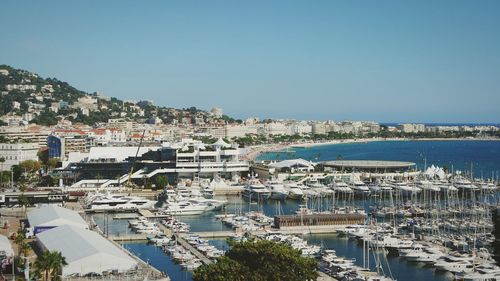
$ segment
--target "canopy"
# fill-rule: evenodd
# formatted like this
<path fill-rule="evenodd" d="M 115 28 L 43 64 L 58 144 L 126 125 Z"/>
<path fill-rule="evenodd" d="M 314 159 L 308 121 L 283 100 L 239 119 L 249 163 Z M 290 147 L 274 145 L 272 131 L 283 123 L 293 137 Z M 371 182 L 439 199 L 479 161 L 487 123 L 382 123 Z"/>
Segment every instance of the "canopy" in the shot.
<path fill-rule="evenodd" d="M 74 275 L 85 275 L 89 273 L 101 273 L 105 271 L 113 271 L 124 272 L 136 268 L 137 262 L 122 250 L 94 231 L 87 230 L 72 226 L 64 225 L 43 232 L 37 235 L 37 240 L 42 249 L 52 251 L 59 251 L 69 264 L 63 268 L 63 276 Z"/>
<path fill-rule="evenodd" d="M 0 235 L 0 256 L 4 254 L 9 257 L 10 257 L 14 255 L 14 252 L 11 244 L 6 236 L 2 235 Z"/>

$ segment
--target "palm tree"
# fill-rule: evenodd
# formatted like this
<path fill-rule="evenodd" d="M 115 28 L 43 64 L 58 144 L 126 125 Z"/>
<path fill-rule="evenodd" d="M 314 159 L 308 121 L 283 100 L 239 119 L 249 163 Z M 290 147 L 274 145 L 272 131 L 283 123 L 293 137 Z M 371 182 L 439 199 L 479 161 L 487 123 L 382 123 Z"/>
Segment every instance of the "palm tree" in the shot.
<path fill-rule="evenodd" d="M 25 233 L 20 229 L 19 229 L 16 234 L 14 242 L 18 245 L 18 252 L 21 252 L 22 248 L 22 246 L 25 242 Z"/>
<path fill-rule="evenodd" d="M 26 257 L 28 256 L 28 252 L 31 247 L 28 243 L 25 242 L 20 245 L 20 254 L 21 252 L 23 256 Z"/>
<path fill-rule="evenodd" d="M 66 258 L 62 256 L 61 252 L 54 251 L 50 253 L 51 258 L 50 262 L 51 274 L 52 272 L 53 276 L 52 280 L 60 280 L 60 275 L 61 277 L 63 267 L 67 265 L 69 265 L 68 264 L 65 259 Z"/>
<path fill-rule="evenodd" d="M 4 172 L 3 171 L 3 164 L 6 160 L 5 157 L 1 156 L 3 157 L 0 157 L 0 161 L 1 165 L 0 171 Z"/>
<path fill-rule="evenodd" d="M 38 257 L 34 264 L 35 270 L 34 276 L 38 278 L 36 279 L 42 279 L 40 280 L 48 281 L 50 276 L 50 260 L 51 256 L 49 251 L 45 251 L 42 255 Z"/>
<path fill-rule="evenodd" d="M 95 178 L 96 180 L 97 178 L 97 187 L 99 190 L 100 184 L 99 183 L 102 178 L 103 178 L 100 173 L 98 173 Z"/>
<path fill-rule="evenodd" d="M 60 252 L 56 251 L 45 251 L 42 255 L 37 258 L 34 265 L 36 270 L 35 274 L 37 278 L 45 281 L 54 280 L 60 280 L 60 276 L 62 273 L 62 269 L 67 263 L 65 259 Z"/>

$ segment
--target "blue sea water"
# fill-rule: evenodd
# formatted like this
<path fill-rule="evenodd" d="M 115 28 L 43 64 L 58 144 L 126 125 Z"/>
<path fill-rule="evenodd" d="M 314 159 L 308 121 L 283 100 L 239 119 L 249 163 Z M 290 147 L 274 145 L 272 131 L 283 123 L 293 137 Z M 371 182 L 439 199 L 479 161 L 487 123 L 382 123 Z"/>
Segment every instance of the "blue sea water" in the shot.
<path fill-rule="evenodd" d="M 122 246 L 138 257 L 145 261 L 149 263 L 157 269 L 168 274 L 172 281 L 188 281 L 192 280 L 192 276 L 191 272 L 182 270 L 181 266 L 177 264 L 165 253 L 158 247 L 155 246 L 155 245 L 143 243 L 126 243 Z"/>
<path fill-rule="evenodd" d="M 393 160 L 415 162 L 420 169 L 424 169 L 425 163 L 428 167 L 432 165 L 448 168 L 450 170 L 460 170 L 468 172 L 472 169 L 475 178 L 496 178 L 500 170 L 500 141 L 488 141 L 459 140 L 455 141 L 378 141 L 362 143 L 351 143 L 315 146 L 307 148 L 293 148 L 291 152 L 275 152 L 265 153 L 259 156 L 258 160 L 277 160 L 300 158 L 315 161 L 321 161 L 334 160 L 340 157 L 346 160 Z"/>
<path fill-rule="evenodd" d="M 218 197 L 218 199 L 226 198 L 229 202 L 225 211 L 213 212 L 208 212 L 199 216 L 187 216 L 177 217 L 181 220 L 190 224 L 192 231 L 212 231 L 229 230 L 230 228 L 215 219 L 215 215 L 225 213 L 236 213 L 252 211 L 260 211 L 269 216 L 273 216 L 279 213 L 290 214 L 299 208 L 299 203 L 292 200 L 287 200 L 279 203 L 275 201 L 270 200 L 261 205 L 254 204 L 250 204 L 238 197 L 232 196 L 227 197 Z M 190 281 L 192 277 L 191 273 L 185 271 L 166 254 L 159 248 L 153 245 L 144 243 L 130 243 L 124 242 L 123 246 L 138 257 L 151 264 L 161 271 L 166 272 L 173 281 Z M 442 281 L 449 280 L 449 276 L 437 273 L 430 267 L 423 267 L 422 264 L 413 263 L 409 263 L 401 258 L 388 256 L 388 263 L 394 277 L 398 280 L 429 280 Z M 355 241 L 340 238 L 335 235 L 306 235 L 302 237 L 312 244 L 321 245 L 326 248 L 336 250 L 338 255 L 357 260 L 355 264 L 362 265 L 362 247 Z M 113 215 L 109 215 L 107 230 L 108 228 L 110 234 L 126 234 L 130 231 L 127 220 L 112 220 Z M 224 239 L 209 240 L 209 244 L 213 245 L 222 250 L 228 250 L 228 245 Z M 105 228 L 105 214 L 94 214 L 94 219 L 101 229 Z M 374 203 L 374 199 L 359 199 L 354 202 L 359 207 L 366 207 Z M 374 257 L 372 254 L 370 264 L 375 265 Z M 324 202 L 325 208 L 329 207 L 329 202 Z"/>

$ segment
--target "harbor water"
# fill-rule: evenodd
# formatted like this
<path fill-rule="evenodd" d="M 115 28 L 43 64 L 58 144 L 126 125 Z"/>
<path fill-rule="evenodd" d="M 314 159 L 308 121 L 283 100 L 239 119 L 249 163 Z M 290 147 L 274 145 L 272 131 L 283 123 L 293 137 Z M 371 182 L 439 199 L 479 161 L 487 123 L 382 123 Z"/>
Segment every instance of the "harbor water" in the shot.
<path fill-rule="evenodd" d="M 234 195 L 227 197 L 217 197 L 217 199 L 225 199 L 229 201 L 225 210 L 216 212 L 209 212 L 196 216 L 181 216 L 177 219 L 190 224 L 192 232 L 205 232 L 231 230 L 214 217 L 218 214 L 231 213 L 242 213 L 250 211 L 260 211 L 269 216 L 277 214 L 290 214 L 299 209 L 299 203 L 292 200 L 286 200 L 282 202 L 274 201 L 267 201 L 262 204 L 251 204 Z M 170 256 L 163 252 L 160 248 L 145 242 L 124 242 L 120 243 L 127 249 L 140 258 L 149 263 L 159 270 L 167 273 L 173 281 L 191 281 L 191 273 L 184 270 L 172 260 Z M 434 280 L 438 281 L 451 280 L 452 276 L 448 274 L 436 272 L 432 267 L 426 267 L 422 264 L 409 262 L 396 256 L 388 255 L 387 260 L 389 268 L 385 267 L 386 275 L 390 271 L 396 280 Z M 332 234 L 315 234 L 302 236 L 308 243 L 322 246 L 326 249 L 335 249 L 338 255 L 350 259 L 354 259 L 357 265 L 363 265 L 363 253 L 362 246 L 356 240 L 352 240 Z M 101 229 L 106 229 L 111 234 L 125 235 L 131 232 L 128 226 L 128 221 L 112 219 L 116 214 L 95 214 L 94 219 Z M 358 207 L 366 207 L 375 203 L 376 198 L 372 199 L 357 199 L 353 202 Z M 224 239 L 209 240 L 209 243 L 223 250 L 227 250 L 227 244 Z M 372 252 L 369 257 L 372 271 L 376 263 Z M 324 208 L 328 208 L 332 205 L 325 201 Z"/>
<path fill-rule="evenodd" d="M 340 154 L 343 159 L 366 159 L 412 161 L 422 169 L 426 161 L 428 166 L 432 164 L 443 167 L 466 170 L 470 170 L 471 162 L 475 177 L 497 177 L 500 169 L 500 142 L 494 141 L 389 141 L 362 143 L 329 145 L 306 148 L 294 148 L 292 152 L 266 153 L 258 159 L 273 159 L 300 158 L 312 160 L 335 160 Z M 182 216 L 177 218 L 191 225 L 191 231 L 196 232 L 225 231 L 231 229 L 215 218 L 216 214 L 231 214 L 252 211 L 260 211 L 269 216 L 273 216 L 277 214 L 291 214 L 298 210 L 300 203 L 292 200 L 286 200 L 279 203 L 275 201 L 267 201 L 262 204 L 249 203 L 236 196 L 221 197 L 229 201 L 224 211 L 210 212 L 195 216 Z M 426 266 L 422 263 L 410 262 L 395 255 L 382 255 L 386 261 L 383 269 L 385 274 L 397 280 L 434 280 L 439 281 L 450 280 L 454 277 L 450 274 L 438 272 L 431 266 Z M 139 243 L 121 242 L 123 246 L 140 258 L 162 271 L 167 273 L 173 281 L 191 281 L 191 273 L 184 270 L 159 248 L 144 242 Z M 309 243 L 319 245 L 327 249 L 334 249 L 338 255 L 350 259 L 355 259 L 356 264 L 363 265 L 363 247 L 356 240 L 352 240 L 332 234 L 303 235 Z M 94 219 L 101 229 L 111 234 L 125 235 L 131 232 L 127 220 L 119 220 L 113 219 L 114 214 L 95 214 Z M 349 203 L 358 207 L 367 209 L 381 200 L 378 198 L 358 198 Z M 208 241 L 220 249 L 227 250 L 227 245 L 223 239 Z M 332 200 L 325 200 L 315 203 L 325 209 L 331 207 Z M 375 264 L 374 257 L 377 253 L 370 252 L 370 267 L 374 270 Z M 336 204 L 343 204 L 337 200 Z"/>

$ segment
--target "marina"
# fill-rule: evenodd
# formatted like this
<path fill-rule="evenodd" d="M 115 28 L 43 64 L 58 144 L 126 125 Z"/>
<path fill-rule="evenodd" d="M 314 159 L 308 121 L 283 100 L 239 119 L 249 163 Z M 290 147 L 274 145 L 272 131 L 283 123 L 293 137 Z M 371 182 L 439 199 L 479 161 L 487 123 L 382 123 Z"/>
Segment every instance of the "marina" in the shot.
<path fill-rule="evenodd" d="M 264 239 L 290 245 L 306 256 L 315 258 L 324 279 L 332 278 L 340 280 L 414 280 L 414 276 L 423 276 L 430 280 L 454 280 L 496 277 L 500 270 L 492 260 L 491 248 L 493 224 L 491 217 L 500 200 L 497 179 L 471 177 L 474 171 L 451 171 L 432 165 L 421 171 L 414 169 L 411 162 L 371 161 L 328 161 L 331 170 L 317 171 L 316 163 L 299 160 L 290 160 L 275 166 L 274 177 L 266 179 L 262 174 L 267 164 L 260 163 L 255 172 L 239 180 L 240 188 L 238 193 L 217 195 L 215 183 L 230 185 L 220 178 L 202 183 L 184 180 L 146 197 L 126 189 L 102 192 L 90 192 L 76 202 L 67 202 L 66 207 L 79 212 L 90 223 L 90 227 L 141 261 L 144 266 L 156 264 L 157 276 L 167 275 L 173 280 L 190 280 L 192 271 L 204 264 L 211 264 L 229 248 L 226 240 L 245 241 L 252 239 Z M 291 164 L 298 170 L 284 172 Z M 163 262 L 153 261 L 154 257 L 161 258 Z"/>

